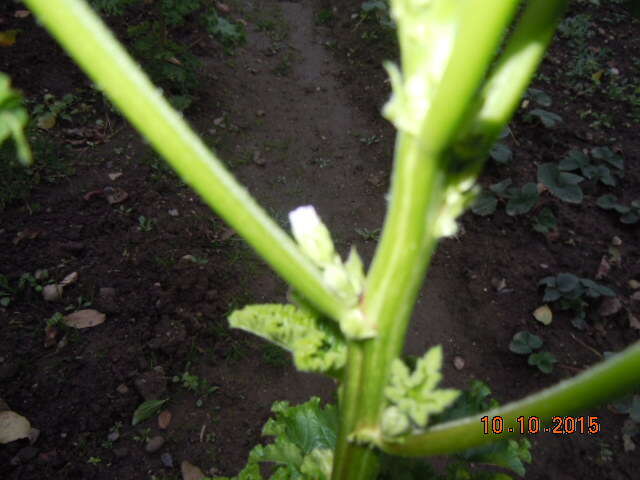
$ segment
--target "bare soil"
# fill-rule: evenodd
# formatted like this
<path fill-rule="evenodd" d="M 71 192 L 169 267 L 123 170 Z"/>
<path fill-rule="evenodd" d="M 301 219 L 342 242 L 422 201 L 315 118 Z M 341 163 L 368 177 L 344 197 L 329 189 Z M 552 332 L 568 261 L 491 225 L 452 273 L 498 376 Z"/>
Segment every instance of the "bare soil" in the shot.
<path fill-rule="evenodd" d="M 0 397 L 39 430 L 39 438 L 0 446 L 0 479 L 178 479 L 180 461 L 187 460 L 213 475 L 234 475 L 244 464 L 276 399 L 301 402 L 316 394 L 330 401 L 336 388 L 332 381 L 293 370 L 283 353 L 246 334 L 228 329 L 225 316 L 246 303 L 285 301 L 286 287 L 163 163 L 121 118 L 100 103 L 94 105 L 92 124 L 72 119 L 40 134 L 56 146 L 55 155 L 73 165 L 74 172 L 34 186 L 29 196 L 0 211 L 0 272 L 15 286 L 21 276 L 45 268 L 55 282 L 76 271 L 78 279 L 57 302 L 45 302 L 35 289 L 23 288 L 0 313 Z M 369 262 L 383 218 L 393 151 L 394 130 L 379 114 L 390 91 L 381 62 L 396 56 L 388 35 L 373 21 L 360 21 L 360 4 L 343 0 L 306 2 L 261 0 L 231 2 L 231 16 L 246 21 L 247 44 L 230 55 L 212 38 L 201 36 L 193 48 L 202 62 L 197 102 L 186 114 L 191 123 L 263 205 L 286 228 L 288 212 L 299 205 L 313 204 L 330 228 L 342 253 L 354 244 Z M 475 378 L 487 382 L 500 402 L 508 402 L 572 376 L 600 360 L 604 352 L 615 352 L 638 340 L 640 331 L 631 320 L 640 310 L 628 281 L 640 278 L 637 225 L 622 225 L 614 215 L 595 206 L 596 199 L 610 189 L 587 183 L 582 205 L 565 204 L 545 191 L 532 213 L 512 218 L 501 208 L 491 217 L 464 215 L 460 235 L 442 242 L 424 285 L 408 340 L 407 353 L 420 354 L 434 344 L 443 344 L 446 358 L 445 385 L 464 388 Z M 557 39 L 535 85 L 553 97 L 553 108 L 565 121 L 553 131 L 525 120 L 526 107 L 512 123 L 508 142 L 516 158 L 506 167 L 490 162 L 480 182 L 487 186 L 510 176 L 516 185 L 535 180 L 537 164 L 559 161 L 569 149 L 609 146 L 625 158 L 625 175 L 614 193 L 627 203 L 640 196 L 640 141 L 630 105 L 595 92 L 581 96 L 565 79 L 563 70 L 577 53 L 561 38 Z M 636 451 L 625 451 L 621 430 L 627 417 L 605 406 L 586 413 L 598 416 L 603 430 L 596 435 L 533 435 L 534 459 L 525 479 L 634 479 L 640 466 L 640 436 L 635 435 Z M 57 96 L 87 90 L 89 82 L 32 18 L 15 18 L 15 6 L 0 7 L 0 30 L 22 29 L 15 46 L 1 50 L 0 67 L 35 105 L 46 92 Z M 536 322 L 531 312 L 543 302 L 538 280 L 563 271 L 594 279 L 605 256 L 612 266 L 598 281 L 614 288 L 623 308 L 608 317 L 600 317 L 594 304 L 586 330 L 577 330 L 561 312 L 549 327 Z M 612 50 L 605 67 L 637 80 L 638 24 L 617 4 L 596 7 L 575 3 L 568 15 L 590 12 L 597 28 L 589 48 Z M 540 336 L 559 361 L 552 374 L 544 375 L 508 349 L 513 334 L 525 329 Z M 56 327 L 45 340 L 46 321 L 57 312 L 65 312 L 89 307 L 107 314 L 103 325 L 81 331 Z M 168 399 L 171 423 L 161 430 L 156 416 L 132 427 L 133 410 L 149 398 Z M 531 229 L 532 218 L 546 206 L 558 217 L 558 229 L 545 236 Z M 115 190 L 127 192 L 126 200 L 111 205 L 106 197 Z M 610 125 L 596 124 L 587 110 L 612 117 Z M 165 443 L 150 453 L 149 440 L 159 435 Z M 185 387 L 185 373 L 198 379 L 196 390 Z M 612 243 L 619 249 L 620 262 L 613 262 Z M 455 356 L 464 360 L 462 369 L 454 368 Z"/>

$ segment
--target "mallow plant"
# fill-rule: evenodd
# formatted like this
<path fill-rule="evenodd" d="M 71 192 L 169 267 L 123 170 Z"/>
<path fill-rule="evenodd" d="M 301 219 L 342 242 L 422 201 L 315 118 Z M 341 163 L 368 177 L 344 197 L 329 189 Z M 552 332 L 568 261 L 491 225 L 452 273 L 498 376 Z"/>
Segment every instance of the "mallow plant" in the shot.
<path fill-rule="evenodd" d="M 390 11 L 397 28 L 401 64 L 386 63 L 394 93 L 382 113 L 398 130 L 388 210 L 380 241 L 368 271 L 354 248 L 343 258 L 335 248 L 330 233 L 313 206 L 302 206 L 290 213 L 292 237 L 280 228 L 238 183 L 153 86 L 88 6 L 82 0 L 24 0 L 43 24 L 110 99 L 194 190 L 264 258 L 291 287 L 290 304 L 249 305 L 230 314 L 230 325 L 250 331 L 290 351 L 298 369 L 326 374 L 338 381 L 337 405 L 322 406 L 317 398 L 297 407 L 280 402 L 273 405 L 274 416 L 262 430 L 273 442 L 253 448 L 246 467 L 235 479 L 261 479 L 260 461 L 276 463 L 269 478 L 355 480 L 379 478 L 446 478 L 435 474 L 423 463 L 393 459 L 456 453 L 447 478 L 509 478 L 505 473 L 469 472 L 466 462 L 493 462 L 524 474 L 523 462 L 530 461 L 529 441 L 486 432 L 482 417 L 501 417 L 504 431 L 518 431 L 518 417 L 536 416 L 548 423 L 552 417 L 577 412 L 633 390 L 640 381 L 640 343 L 633 346 L 582 373 L 547 390 L 501 407 L 489 400 L 487 387 L 476 382 L 467 393 L 439 387 L 443 354 L 440 346 L 431 347 L 422 357 L 406 362 L 402 356 L 407 327 L 429 262 L 439 239 L 456 233 L 456 218 L 471 204 L 478 189 L 474 184 L 489 151 L 511 118 L 552 37 L 566 0 L 494 0 L 488 10 L 486 0 L 391 0 Z"/>

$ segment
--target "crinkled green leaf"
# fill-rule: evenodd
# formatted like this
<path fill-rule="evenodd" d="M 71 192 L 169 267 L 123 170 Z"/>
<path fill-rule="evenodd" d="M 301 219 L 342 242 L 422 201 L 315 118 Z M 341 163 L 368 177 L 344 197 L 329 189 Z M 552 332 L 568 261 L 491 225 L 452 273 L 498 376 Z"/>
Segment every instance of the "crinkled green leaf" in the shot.
<path fill-rule="evenodd" d="M 327 448 L 332 449 L 335 445 L 338 422 L 337 410 L 334 405 L 328 404 L 323 408 L 318 397 L 312 397 L 307 403 L 291 407 L 287 402 L 275 402 L 271 410 L 277 415 L 268 421 L 263 430 L 263 435 L 276 436 L 283 435 L 300 448 L 302 453 L 306 455 L 316 448 Z"/>
<path fill-rule="evenodd" d="M 503 467 L 511 470 L 520 476 L 524 476 L 526 472 L 524 462 L 531 463 L 532 459 L 530 450 L 532 445 L 528 439 L 523 439 L 519 440 L 503 440 L 490 444 L 466 450 L 459 455 L 469 462 L 490 464 Z"/>
<path fill-rule="evenodd" d="M 321 480 L 330 479 L 338 425 L 337 409 L 332 405 L 327 405 L 323 408 L 318 397 L 314 397 L 302 405 L 291 406 L 286 402 L 275 402 L 271 409 L 276 415 L 268 420 L 263 429 L 263 436 L 272 436 L 276 438 L 272 444 L 255 446 L 249 456 L 249 466 L 263 462 L 276 463 L 278 467 L 271 479 L 307 480 L 311 478 Z"/>
<path fill-rule="evenodd" d="M 395 359 L 391 367 L 391 374 L 388 385 L 385 389 L 385 394 L 388 400 L 420 427 L 426 427 L 430 415 L 437 414 L 453 403 L 461 392 L 451 389 L 435 389 L 442 377 L 440 370 L 442 366 L 442 349 L 440 345 L 432 348 L 416 362 L 416 368 L 411 372 L 404 362 L 399 359 Z"/>
<path fill-rule="evenodd" d="M 168 400 L 168 399 L 161 400 L 158 399 L 154 400 L 148 400 L 142 403 L 134 412 L 132 419 L 132 425 L 134 426 L 156 414 L 161 408 Z"/>
<path fill-rule="evenodd" d="M 329 480 L 331 476 L 333 460 L 333 450 L 324 448 L 316 448 L 308 455 L 304 459 L 300 469 L 302 473 L 313 479 L 324 479 Z"/>
<path fill-rule="evenodd" d="M 269 304 L 247 306 L 240 310 L 234 311 L 229 318 L 229 323 L 231 327 L 245 330 L 262 337 L 293 353 L 295 366 L 299 369 L 305 371 L 323 372 L 332 375 L 337 375 L 346 362 L 346 347 L 342 336 L 336 326 L 322 319 L 310 311 L 298 308 L 293 305 Z"/>

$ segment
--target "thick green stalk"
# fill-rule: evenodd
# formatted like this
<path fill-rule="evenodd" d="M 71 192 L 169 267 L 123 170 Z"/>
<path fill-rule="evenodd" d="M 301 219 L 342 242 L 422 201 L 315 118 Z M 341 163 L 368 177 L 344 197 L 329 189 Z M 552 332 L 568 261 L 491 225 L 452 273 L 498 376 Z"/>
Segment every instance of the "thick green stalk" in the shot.
<path fill-rule="evenodd" d="M 424 434 L 405 437 L 401 443 L 393 442 L 381 442 L 379 448 L 388 453 L 406 456 L 420 456 L 446 454 L 492 442 L 498 439 L 518 434 L 520 428 L 516 418 L 523 415 L 526 419 L 537 416 L 542 424 L 550 425 L 551 417 L 577 413 L 598 405 L 631 391 L 640 384 L 640 341 L 619 354 L 593 367 L 579 375 L 526 398 L 480 414 L 437 425 L 427 430 Z M 490 418 L 499 416 L 503 419 L 505 433 L 510 427 L 515 432 L 496 435 L 485 434 L 483 425 L 480 418 L 486 415 Z"/>
<path fill-rule="evenodd" d="M 463 143 L 468 143 L 481 141 L 488 150 L 502 130 L 504 119 L 510 119 L 520 105 L 520 100 L 537 69 L 553 36 L 556 26 L 567 6 L 568 0 L 547 1 L 543 0 L 531 0 L 527 5 L 515 29 L 511 35 L 497 64 L 493 69 L 480 95 L 481 101 L 477 112 L 463 130 Z"/>
<path fill-rule="evenodd" d="M 430 224 L 426 221 L 428 209 L 433 210 L 442 194 L 443 176 L 438 174 L 435 161 L 427 161 L 415 137 L 399 134 L 396 147 L 396 166 L 394 172 L 390 212 L 385 229 L 387 233 L 381 244 L 390 243 L 389 256 L 382 258 L 388 269 L 387 285 L 395 285 L 384 292 L 386 300 L 397 308 L 394 317 L 396 325 L 387 319 L 387 326 L 380 324 L 381 317 L 377 316 L 380 332 L 376 339 L 365 342 L 349 342 L 349 362 L 347 363 L 340 406 L 341 421 L 332 479 L 364 480 L 374 477 L 375 454 L 368 448 L 349 441 L 348 437 L 357 427 L 370 426 L 375 427 L 378 422 L 378 415 L 365 416 L 366 395 L 379 393 L 386 383 L 389 365 L 398 352 L 394 350 L 380 363 L 368 368 L 366 362 L 371 353 L 367 351 L 373 344 L 388 348 L 386 341 L 391 337 L 393 328 L 402 329 L 402 324 L 406 324 L 418 291 L 414 286 L 422 282 L 428 259 L 435 243 L 427 233 Z M 370 312 L 369 302 L 372 297 L 365 293 L 364 308 L 366 313 Z M 400 275 L 393 267 L 398 264 L 402 265 Z"/>
<path fill-rule="evenodd" d="M 291 238 L 272 221 L 244 188 L 240 186 L 216 157 L 193 132 L 180 114 L 171 108 L 158 89 L 154 86 L 83 0 L 24 0 L 29 7 L 96 84 L 196 192 L 235 229 L 286 281 L 297 289 L 322 312 L 334 319 L 341 318 L 345 311 L 342 302 L 324 286 L 319 272 L 299 250 Z"/>
<path fill-rule="evenodd" d="M 480 14 L 487 6 L 482 0 L 470 0 L 462 17 L 452 56 L 423 126 L 420 140 L 401 132 L 398 137 L 389 211 L 381 239 L 367 281 L 363 308 L 366 316 L 378 325 L 379 336 L 364 343 L 364 348 L 351 342 L 350 352 L 358 349 L 359 363 L 347 365 L 343 387 L 345 391 L 341 411 L 349 414 L 342 416 L 332 479 L 364 480 L 372 477 L 371 471 L 366 469 L 364 463 L 371 461 L 372 453 L 364 447 L 348 441 L 348 435 L 360 430 L 377 430 L 385 403 L 384 392 L 393 359 L 401 354 L 411 313 L 437 240 L 434 228 L 444 201 L 444 194 L 450 180 L 447 164 L 466 117 L 476 106 L 473 100 L 483 84 L 487 70 L 499 45 L 505 30 L 513 18 L 518 1 L 493 2 L 490 16 Z M 509 121 L 511 111 L 496 120 L 502 127 Z M 528 58 L 536 67 L 540 58 Z M 507 92 L 519 96 L 519 90 Z M 365 374 L 357 370 L 364 368 Z"/>

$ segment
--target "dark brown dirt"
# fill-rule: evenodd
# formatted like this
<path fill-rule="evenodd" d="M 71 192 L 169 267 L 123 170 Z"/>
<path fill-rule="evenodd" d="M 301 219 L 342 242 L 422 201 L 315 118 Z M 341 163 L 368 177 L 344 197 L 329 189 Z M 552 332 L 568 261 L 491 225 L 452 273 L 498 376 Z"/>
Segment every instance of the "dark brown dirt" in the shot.
<path fill-rule="evenodd" d="M 0 309 L 0 397 L 41 431 L 33 446 L 26 440 L 0 446 L 0 479 L 179 479 L 179 462 L 187 459 L 210 473 L 232 475 L 242 467 L 275 400 L 303 401 L 315 394 L 330 400 L 335 390 L 331 381 L 294 371 L 279 352 L 225 325 L 228 312 L 247 303 L 283 301 L 287 287 L 161 162 L 126 124 L 101 104 L 94 113 L 105 121 L 88 141 L 72 140 L 68 131 L 81 125 L 65 121 L 43 135 L 63 148 L 76 173 L 36 187 L 26 201 L 14 203 L 0 213 L 0 272 L 16 285 L 21 275 L 45 268 L 56 282 L 75 271 L 79 281 L 66 288 L 60 302 L 47 303 L 30 287 L 16 293 L 10 306 Z M 394 133 L 378 112 L 389 94 L 381 61 L 396 56 L 388 36 L 372 21 L 359 22 L 360 4 L 342 0 L 327 3 L 265 1 L 231 3 L 233 17 L 247 21 L 247 44 L 229 57 L 216 42 L 205 37 L 195 48 L 203 64 L 197 102 L 187 114 L 195 127 L 275 218 L 286 225 L 286 213 L 300 204 L 313 204 L 330 227 L 342 253 L 353 243 L 370 260 L 384 212 Z M 630 325 L 629 316 L 640 312 L 628 280 L 640 278 L 637 226 L 624 226 L 610 213 L 595 207 L 596 198 L 610 189 L 586 184 L 583 205 L 571 206 L 544 192 L 533 213 L 509 218 L 501 206 L 492 217 L 464 216 L 462 234 L 441 243 L 417 307 L 406 351 L 417 355 L 436 343 L 444 345 L 446 384 L 464 388 L 472 378 L 487 381 L 500 401 L 510 401 L 570 377 L 598 361 L 603 352 L 618 351 L 638 339 L 640 331 Z M 600 90 L 580 95 L 562 72 L 576 53 L 562 38 L 554 44 L 536 86 L 548 93 L 565 122 L 553 131 L 524 121 L 524 109 L 511 124 L 510 144 L 516 159 L 506 167 L 490 163 L 481 181 L 485 186 L 511 176 L 516 185 L 535 180 L 536 164 L 559 160 L 569 149 L 607 145 L 624 155 L 626 175 L 614 192 L 627 202 L 639 196 L 640 139 L 628 103 L 607 98 Z M 640 464 L 637 450 L 624 452 L 622 437 L 623 416 L 606 406 L 587 413 L 599 416 L 603 431 L 596 436 L 533 435 L 534 459 L 526 479 L 633 479 Z M 13 6 L 0 8 L 0 30 L 21 28 L 17 43 L 0 55 L 0 67 L 37 104 L 46 92 L 61 96 L 90 85 L 55 44 L 31 19 L 15 19 Z M 537 283 L 544 276 L 567 271 L 593 279 L 615 236 L 620 240 L 621 259 L 601 281 L 617 291 L 624 308 L 608 319 L 593 318 L 585 331 L 576 330 L 562 313 L 547 328 L 535 321 L 530 313 L 543 302 Z M 592 11 L 597 28 L 590 47 L 612 49 L 606 65 L 633 79 L 637 75 L 638 25 L 615 3 Z M 507 349 L 514 332 L 525 329 L 540 335 L 559 361 L 553 373 L 545 376 Z M 82 301 L 108 316 L 99 327 L 76 331 L 60 328 L 52 344 L 45 347 L 45 322 L 56 313 L 76 309 Z M 159 428 L 155 417 L 133 427 L 130 420 L 136 407 L 148 397 L 168 398 L 172 421 L 166 431 Z M 546 236 L 531 230 L 532 217 L 548 205 L 559 219 L 557 232 Z M 105 187 L 124 189 L 129 198 L 112 206 L 106 201 Z M 145 452 L 146 441 L 157 434 L 167 440 L 156 453 Z M 186 371 L 202 380 L 197 391 L 186 389 L 181 380 Z M 588 111 L 612 115 L 611 126 L 595 125 Z M 452 367 L 455 355 L 465 359 L 462 371 Z M 580 2 L 568 14 L 574 15 L 588 8 Z M 163 465 L 162 454 L 170 454 L 174 467 Z M 149 391 L 140 385 L 144 378 L 156 386 Z"/>

